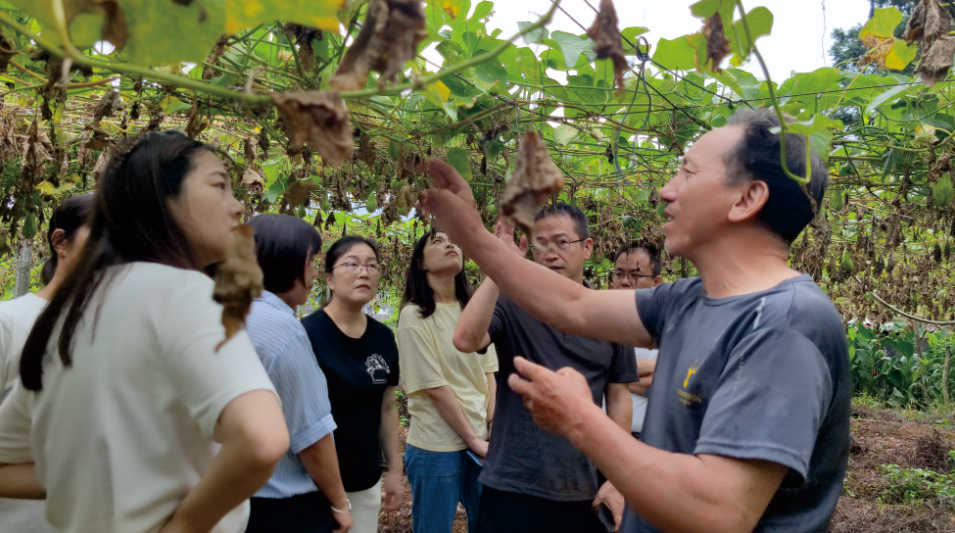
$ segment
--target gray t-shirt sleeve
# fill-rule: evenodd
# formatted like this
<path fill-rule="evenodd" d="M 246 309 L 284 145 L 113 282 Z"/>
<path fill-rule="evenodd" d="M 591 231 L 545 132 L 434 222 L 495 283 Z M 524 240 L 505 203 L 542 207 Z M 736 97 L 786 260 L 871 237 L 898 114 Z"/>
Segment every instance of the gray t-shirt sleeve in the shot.
<path fill-rule="evenodd" d="M 788 467 L 791 472 L 783 483 L 788 488 L 797 488 L 804 485 L 818 431 L 828 411 L 833 392 L 831 374 L 823 357 L 813 343 L 800 333 L 786 327 L 772 327 L 758 330 L 744 338 L 731 354 L 708 403 L 694 454 L 711 454 L 742 459 L 770 461 Z"/>
<path fill-rule="evenodd" d="M 639 289 L 635 291 L 636 306 L 642 323 L 655 341 L 659 343 L 661 334 L 664 330 L 670 309 L 685 294 L 690 280 L 686 279 L 670 283 L 664 283 L 650 289 Z"/>

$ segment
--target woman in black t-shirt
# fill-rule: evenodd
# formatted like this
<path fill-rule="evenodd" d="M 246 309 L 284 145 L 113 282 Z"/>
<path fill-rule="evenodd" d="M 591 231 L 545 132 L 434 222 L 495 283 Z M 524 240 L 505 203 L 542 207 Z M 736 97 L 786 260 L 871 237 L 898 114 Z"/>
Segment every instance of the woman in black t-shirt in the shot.
<path fill-rule="evenodd" d="M 376 533 L 381 505 L 381 452 L 386 456 L 388 472 L 384 482 L 386 511 L 400 508 L 404 491 L 401 481 L 403 467 L 397 440 L 398 415 L 395 405 L 395 391 L 399 380 L 398 353 L 394 335 L 389 328 L 364 314 L 362 310 L 377 295 L 380 254 L 374 240 L 352 235 L 343 237 L 332 245 L 325 257 L 325 279 L 332 295 L 328 305 L 302 320 L 322 370 L 326 376 L 333 417 L 338 427 L 334 434 L 343 484 L 348 495 L 354 519 L 353 533 Z"/>

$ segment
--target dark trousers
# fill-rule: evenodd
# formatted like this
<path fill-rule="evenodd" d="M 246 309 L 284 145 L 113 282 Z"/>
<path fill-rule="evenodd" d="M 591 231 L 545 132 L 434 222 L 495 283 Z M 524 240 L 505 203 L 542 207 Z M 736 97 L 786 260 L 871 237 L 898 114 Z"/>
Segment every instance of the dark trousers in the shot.
<path fill-rule="evenodd" d="M 481 497 L 478 514 L 478 533 L 602 533 L 603 529 L 592 507 L 592 501 L 570 502 L 559 502 L 533 496 L 496 490 L 484 485 Z"/>
<path fill-rule="evenodd" d="M 332 529 L 329 525 L 328 520 L 330 509 L 327 499 L 319 492 L 314 492 L 282 499 L 258 498 L 250 498 L 251 510 L 249 523 L 245 533 L 331 533 Z"/>

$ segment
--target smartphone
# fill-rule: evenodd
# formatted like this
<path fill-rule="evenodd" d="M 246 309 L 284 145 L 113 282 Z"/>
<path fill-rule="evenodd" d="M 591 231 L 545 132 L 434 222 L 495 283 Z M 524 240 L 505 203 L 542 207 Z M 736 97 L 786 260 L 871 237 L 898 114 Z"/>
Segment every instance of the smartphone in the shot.
<path fill-rule="evenodd" d="M 604 504 L 600 504 L 595 511 L 597 517 L 604 529 L 608 533 L 614 533 L 616 530 L 616 526 L 614 518 L 609 508 Z"/>
<path fill-rule="evenodd" d="M 470 458 L 479 466 L 483 466 L 483 460 L 472 451 L 467 449 L 467 453 Z"/>

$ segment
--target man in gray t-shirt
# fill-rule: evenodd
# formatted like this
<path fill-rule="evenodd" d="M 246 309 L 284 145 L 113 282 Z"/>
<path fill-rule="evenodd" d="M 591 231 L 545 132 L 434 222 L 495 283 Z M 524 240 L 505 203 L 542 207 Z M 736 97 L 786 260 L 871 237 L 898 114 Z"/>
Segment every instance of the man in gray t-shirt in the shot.
<path fill-rule="evenodd" d="M 692 261 L 701 276 L 643 291 L 590 291 L 510 254 L 506 245 L 484 230 L 467 183 L 449 164 L 431 160 L 427 169 L 436 186 L 423 196 L 420 206 L 494 280 L 504 294 L 533 317 L 564 332 L 632 346 L 649 347 L 656 341 L 660 348 L 644 436 L 650 446 L 631 437 L 590 402 L 586 378 L 568 367 L 556 372 L 518 357 L 507 385 L 521 395 L 536 424 L 565 437 L 590 458 L 624 496 L 629 507 L 622 529 L 625 533 L 668 532 L 825 532 L 835 507 L 848 460 L 850 389 L 848 350 L 841 319 L 826 295 L 787 263 L 789 247 L 818 212 L 829 179 L 825 165 L 800 134 L 787 134 L 783 153 L 779 120 L 771 110 L 738 110 L 723 127 L 705 133 L 689 146 L 678 173 L 659 192 L 666 205 L 664 231 L 669 254 Z"/>

